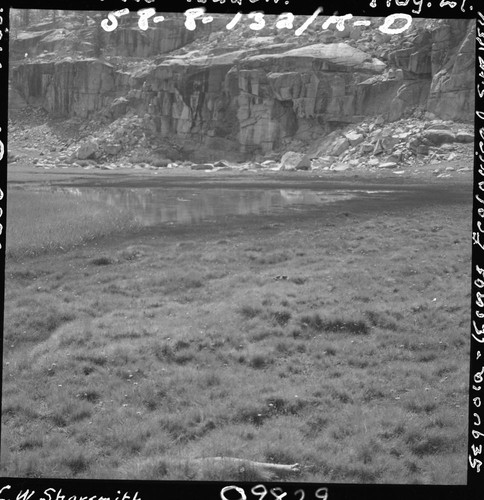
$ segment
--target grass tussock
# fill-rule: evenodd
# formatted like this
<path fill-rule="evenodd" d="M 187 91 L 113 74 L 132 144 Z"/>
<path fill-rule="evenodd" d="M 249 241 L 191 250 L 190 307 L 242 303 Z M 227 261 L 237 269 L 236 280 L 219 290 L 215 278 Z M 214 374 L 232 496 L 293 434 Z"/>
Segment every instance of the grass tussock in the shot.
<path fill-rule="evenodd" d="M 370 329 L 368 323 L 364 320 L 356 320 L 352 318 L 331 317 L 327 318 L 323 317 L 317 313 L 310 315 L 305 315 L 300 318 L 299 323 L 303 330 L 308 330 L 313 332 L 348 333 L 358 335 L 365 335 L 369 333 Z"/>

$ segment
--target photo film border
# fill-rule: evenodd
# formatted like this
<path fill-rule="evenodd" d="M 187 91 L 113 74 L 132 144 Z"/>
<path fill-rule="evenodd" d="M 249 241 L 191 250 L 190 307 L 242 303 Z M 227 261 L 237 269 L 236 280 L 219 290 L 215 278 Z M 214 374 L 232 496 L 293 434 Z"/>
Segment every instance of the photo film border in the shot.
<path fill-rule="evenodd" d="M 0 0 L 0 108 L 2 111 L 0 113 L 0 298 L 1 302 L 0 313 L 0 325 L 2 342 L 0 342 L 0 352 L 2 363 L 0 366 L 0 384 L 3 377 L 3 344 L 4 304 L 5 264 L 6 213 L 7 160 L 7 130 L 8 118 L 7 114 L 8 104 L 8 47 L 9 25 L 9 8 Z M 2 400 L 0 397 L 0 412 L 1 414 Z M 0 478 L 0 489 L 3 486 Z"/>
<path fill-rule="evenodd" d="M 465 486 L 401 485 L 373 485 L 293 483 L 271 482 L 259 487 L 257 483 L 231 482 L 208 482 L 83 480 L 0 478 L 0 500 L 145 500 L 154 498 L 181 499 L 262 500 L 262 493 L 265 489 L 264 499 L 285 500 L 376 498 L 449 499 L 484 498 L 484 414 L 482 407 L 484 396 L 484 187 L 484 7 L 478 12 L 479 0 L 362 0 L 303 1 L 285 0 L 188 0 L 168 2 L 144 0 L 91 0 L 87 1 L 51 0 L 40 5 L 34 0 L 1 0 L 0 49 L 1 94 L 3 99 L 3 111 L 0 115 L 0 210 L 0 233 L 1 286 L 4 293 L 7 162 L 8 23 L 9 8 L 114 11 L 127 8 L 131 11 L 154 7 L 157 12 L 181 12 L 198 7 L 205 8 L 207 12 L 235 14 L 239 12 L 263 12 L 267 14 L 290 12 L 309 16 L 322 6 L 324 15 L 347 14 L 382 17 L 397 13 L 409 14 L 413 17 L 442 18 L 476 18 L 476 94 L 473 225 L 472 230 L 472 301 L 469 403 L 468 482 Z M 1 316 L 3 328 L 3 307 Z"/>
<path fill-rule="evenodd" d="M 484 413 L 482 408 L 484 401 L 484 343 L 484 304 L 482 300 L 484 296 L 484 269 L 480 266 L 484 266 L 484 235 L 482 227 L 484 216 L 484 203 L 482 203 L 484 190 L 484 8 L 477 13 L 476 24 L 476 59 L 475 132 L 474 187 L 473 226 L 472 239 L 473 245 L 472 288 L 472 319 L 469 402 L 469 455 L 468 484 L 477 479 L 479 474 L 483 475 L 484 461 L 483 447 L 484 443 Z"/>

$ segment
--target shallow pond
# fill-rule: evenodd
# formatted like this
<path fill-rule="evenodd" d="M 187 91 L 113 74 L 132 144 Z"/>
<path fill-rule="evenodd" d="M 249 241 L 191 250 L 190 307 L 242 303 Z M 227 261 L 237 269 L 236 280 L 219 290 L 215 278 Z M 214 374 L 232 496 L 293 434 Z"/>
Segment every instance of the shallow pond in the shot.
<path fill-rule="evenodd" d="M 88 187 L 84 188 L 56 188 L 55 192 L 62 192 L 83 198 L 88 202 L 100 202 L 125 209 L 134 214 L 141 223 L 147 226 L 152 226 L 165 223 L 182 224 L 190 224 L 210 220 L 215 220 L 233 215 L 246 216 L 280 214 L 319 208 L 324 209 L 324 205 L 360 198 L 372 199 L 391 196 L 394 191 L 384 190 L 329 190 L 319 191 L 307 189 L 240 189 L 218 188 L 189 189 L 169 188 L 121 188 L 109 187 L 103 188 Z"/>

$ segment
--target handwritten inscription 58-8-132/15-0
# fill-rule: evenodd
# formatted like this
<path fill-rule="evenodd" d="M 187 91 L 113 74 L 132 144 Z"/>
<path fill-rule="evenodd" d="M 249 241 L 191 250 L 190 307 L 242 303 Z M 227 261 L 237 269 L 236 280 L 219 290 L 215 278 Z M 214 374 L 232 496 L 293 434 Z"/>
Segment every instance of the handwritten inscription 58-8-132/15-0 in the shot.
<path fill-rule="evenodd" d="M 408 14 L 396 13 L 387 16 L 379 26 L 379 30 L 386 34 L 400 34 L 409 28 L 412 23 L 412 17 Z M 337 30 L 344 31 L 346 22 L 351 23 L 355 26 L 370 26 L 373 22 L 369 20 L 353 20 L 352 13 L 340 16 L 332 15 L 322 23 L 322 30 L 327 30 L 330 26 L 335 25 Z M 184 12 L 186 29 L 192 31 L 196 29 L 196 19 L 205 25 L 213 21 L 213 17 L 205 14 L 205 8 L 191 8 Z M 155 24 L 162 23 L 166 18 L 162 15 L 156 15 L 155 8 L 148 8 L 138 10 L 138 25 L 141 30 L 148 30 L 150 20 Z M 101 27 L 106 31 L 114 31 L 118 26 L 118 18 L 129 14 L 129 9 L 125 8 L 117 11 L 110 12 L 101 23 Z M 261 12 L 253 12 L 246 15 L 252 22 L 248 28 L 257 32 L 266 26 L 265 14 Z M 294 14 L 288 12 L 279 15 L 275 24 L 277 29 L 294 29 Z M 295 30 L 295 36 L 300 36 L 316 19 L 324 10 L 320 6 L 304 23 Z M 227 31 L 232 29 L 243 19 L 243 14 L 238 12 L 226 26 Z"/>

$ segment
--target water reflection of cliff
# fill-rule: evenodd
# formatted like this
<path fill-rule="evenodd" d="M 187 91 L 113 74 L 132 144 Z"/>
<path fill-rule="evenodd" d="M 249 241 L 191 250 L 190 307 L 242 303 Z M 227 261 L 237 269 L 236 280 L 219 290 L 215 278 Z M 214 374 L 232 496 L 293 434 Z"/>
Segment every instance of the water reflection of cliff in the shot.
<path fill-rule="evenodd" d="M 63 188 L 62 191 L 84 198 L 88 202 L 100 202 L 126 209 L 135 214 L 143 224 L 148 225 L 171 222 L 182 223 L 194 223 L 204 220 L 219 218 L 230 215 L 256 215 L 276 213 L 306 205 L 317 205 L 352 198 L 355 194 L 341 191 L 321 192 L 306 190 L 259 190 L 211 189 L 196 190 L 192 189 L 106 188 Z"/>

